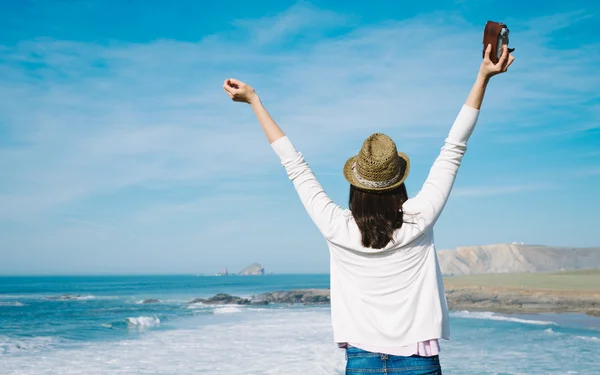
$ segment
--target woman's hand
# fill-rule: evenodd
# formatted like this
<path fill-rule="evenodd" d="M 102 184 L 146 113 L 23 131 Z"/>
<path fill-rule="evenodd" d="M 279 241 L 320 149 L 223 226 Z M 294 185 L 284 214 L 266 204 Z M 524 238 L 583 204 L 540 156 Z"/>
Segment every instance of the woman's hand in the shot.
<path fill-rule="evenodd" d="M 240 102 L 244 102 L 250 104 L 269 142 L 272 143 L 278 139 L 286 136 L 275 122 L 262 104 L 260 99 L 254 89 L 250 86 L 241 81 L 231 78 L 224 81 L 223 89 L 233 101 Z"/>
<path fill-rule="evenodd" d="M 481 65 L 480 68 L 477 79 L 467 99 L 465 104 L 478 110 L 482 107 L 481 106 L 489 80 L 493 76 L 506 72 L 509 66 L 511 65 L 515 58 L 508 52 L 508 47 L 503 44 L 503 52 L 497 64 L 493 63 L 490 58 L 491 49 L 491 45 L 488 45 L 485 52 L 485 56 Z"/>
<path fill-rule="evenodd" d="M 479 74 L 480 78 L 485 80 L 489 80 L 492 76 L 506 72 L 509 66 L 511 65 L 515 58 L 508 52 L 508 48 L 506 44 L 503 45 L 503 51 L 501 56 L 497 64 L 493 63 L 490 58 L 491 48 L 491 44 L 488 44 L 485 52 L 485 56 L 480 68 Z"/>
<path fill-rule="evenodd" d="M 233 101 L 240 102 L 244 102 L 250 104 L 258 100 L 258 96 L 253 88 L 245 83 L 236 79 L 231 78 L 226 80 L 225 81 L 223 87 L 225 91 Z"/>

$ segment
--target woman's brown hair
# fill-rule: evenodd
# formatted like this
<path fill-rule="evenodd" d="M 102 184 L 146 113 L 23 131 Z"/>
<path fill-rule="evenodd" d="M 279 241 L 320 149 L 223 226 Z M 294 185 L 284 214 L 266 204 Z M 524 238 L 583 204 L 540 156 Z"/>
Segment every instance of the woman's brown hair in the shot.
<path fill-rule="evenodd" d="M 395 230 L 401 228 L 403 221 L 403 215 L 402 206 L 408 199 L 406 188 L 404 183 L 397 188 L 391 191 L 374 193 L 362 190 L 350 185 L 349 207 L 362 235 L 362 245 L 369 248 L 378 249 L 384 248 L 389 242 L 393 240 L 393 234 Z"/>

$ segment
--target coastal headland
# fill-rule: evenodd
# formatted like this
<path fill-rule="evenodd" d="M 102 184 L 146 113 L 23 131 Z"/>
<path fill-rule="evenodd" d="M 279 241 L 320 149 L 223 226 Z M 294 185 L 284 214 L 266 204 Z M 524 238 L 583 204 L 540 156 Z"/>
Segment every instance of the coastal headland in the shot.
<path fill-rule="evenodd" d="M 446 277 L 444 281 L 449 308 L 453 310 L 486 311 L 505 313 L 521 313 L 525 314 L 536 313 L 583 313 L 588 315 L 600 317 L 600 269 L 546 273 L 492 274 Z"/>

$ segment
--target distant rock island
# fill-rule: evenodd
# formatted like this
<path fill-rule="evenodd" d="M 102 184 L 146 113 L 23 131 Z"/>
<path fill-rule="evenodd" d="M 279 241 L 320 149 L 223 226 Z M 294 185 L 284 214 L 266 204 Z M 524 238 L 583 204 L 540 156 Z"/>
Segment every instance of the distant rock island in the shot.
<path fill-rule="evenodd" d="M 265 274 L 265 270 L 263 266 L 258 263 L 254 263 L 244 268 L 240 273 L 239 271 L 238 275 L 243 276 L 261 276 Z"/>
<path fill-rule="evenodd" d="M 517 244 L 500 244 L 479 246 L 461 247 L 454 250 L 441 250 L 437 253 L 442 273 L 447 276 L 454 275 L 470 275 L 492 273 L 525 273 L 548 272 L 600 268 L 600 248 L 572 248 Z"/>
<path fill-rule="evenodd" d="M 265 275 L 265 270 L 263 266 L 258 263 L 254 263 L 243 269 L 243 270 L 236 274 L 229 273 L 227 268 L 224 269 L 215 275 L 219 276 L 233 276 L 237 275 L 242 276 L 261 276 Z"/>

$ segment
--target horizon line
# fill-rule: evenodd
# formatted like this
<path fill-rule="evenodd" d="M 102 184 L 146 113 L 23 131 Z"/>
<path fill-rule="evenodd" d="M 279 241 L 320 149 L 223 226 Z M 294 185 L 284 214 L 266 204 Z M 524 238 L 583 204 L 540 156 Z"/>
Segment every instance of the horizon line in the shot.
<path fill-rule="evenodd" d="M 287 273 L 283 272 L 281 273 L 267 273 L 263 275 L 241 275 L 235 274 L 223 275 L 219 275 L 212 273 L 91 273 L 87 274 L 83 273 L 67 273 L 63 274 L 59 273 L 50 274 L 42 273 L 27 273 L 5 274 L 0 274 L 0 277 L 81 277 L 100 276 L 98 277 L 107 276 L 105 277 L 113 276 L 128 277 L 151 276 L 161 276 L 165 277 L 170 276 L 182 276 L 205 277 L 247 277 L 278 276 L 310 275 L 330 275 L 330 273 L 312 272 L 291 272 Z"/>

